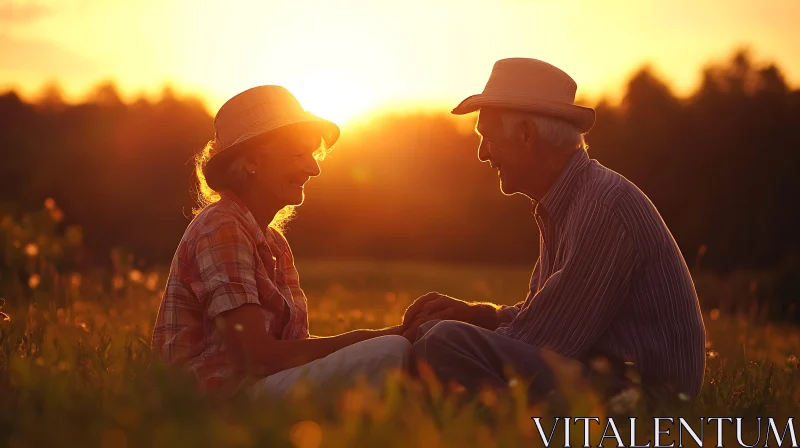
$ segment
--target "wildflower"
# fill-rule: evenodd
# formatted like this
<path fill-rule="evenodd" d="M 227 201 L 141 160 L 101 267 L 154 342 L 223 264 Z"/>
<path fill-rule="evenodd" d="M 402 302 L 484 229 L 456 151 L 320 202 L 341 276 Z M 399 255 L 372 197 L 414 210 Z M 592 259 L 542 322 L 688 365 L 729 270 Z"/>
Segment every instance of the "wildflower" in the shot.
<path fill-rule="evenodd" d="M 493 389 L 489 388 L 485 388 L 481 390 L 479 397 L 482 403 L 486 406 L 490 407 L 494 406 L 497 402 L 497 395 Z"/>
<path fill-rule="evenodd" d="M 50 210 L 54 209 L 56 205 L 54 199 L 49 197 L 44 201 L 44 203 L 45 207 L 49 210 Z"/>
<path fill-rule="evenodd" d="M 135 283 L 139 283 L 143 282 L 144 278 L 144 277 L 141 271 L 134 269 L 129 272 L 128 279 Z"/>
<path fill-rule="evenodd" d="M 716 308 L 715 308 L 710 311 L 710 316 L 711 320 L 715 320 L 719 319 L 720 315 L 720 310 Z"/>
<path fill-rule="evenodd" d="M 33 243 L 28 243 L 23 250 L 26 255 L 32 258 L 37 256 L 39 252 L 39 249 L 37 245 Z"/>
<path fill-rule="evenodd" d="M 50 215 L 52 220 L 57 223 L 62 221 L 64 218 L 64 213 L 60 208 L 56 208 L 50 211 Z"/>
<path fill-rule="evenodd" d="M 456 394 L 462 394 L 467 392 L 467 391 L 466 387 L 461 384 L 456 383 L 452 385 L 450 389 L 451 393 Z"/>
<path fill-rule="evenodd" d="M 156 272 L 152 272 L 147 275 L 147 279 L 145 283 L 145 287 L 150 291 L 154 291 L 156 290 L 159 278 L 159 274 Z"/>
<path fill-rule="evenodd" d="M 321 445 L 323 436 L 322 429 L 318 423 L 310 420 L 304 420 L 293 425 L 290 431 L 290 439 L 295 446 L 299 448 L 316 448 Z"/>
<path fill-rule="evenodd" d="M 707 353 L 707 357 L 710 359 L 716 359 L 719 355 L 719 353 L 717 351 L 713 350 L 708 350 Z"/>
<path fill-rule="evenodd" d="M 74 288 L 79 288 L 81 284 L 82 278 L 82 277 L 80 273 L 72 273 L 70 276 L 70 285 Z"/>
<path fill-rule="evenodd" d="M 32 289 L 36 289 L 40 284 L 41 280 L 41 277 L 37 274 L 32 274 L 29 278 L 28 282 L 28 286 Z"/>
<path fill-rule="evenodd" d="M 347 391 L 342 395 L 341 399 L 341 406 L 342 410 L 346 413 L 360 413 L 364 409 L 365 401 L 364 393 L 356 389 L 352 389 Z"/>

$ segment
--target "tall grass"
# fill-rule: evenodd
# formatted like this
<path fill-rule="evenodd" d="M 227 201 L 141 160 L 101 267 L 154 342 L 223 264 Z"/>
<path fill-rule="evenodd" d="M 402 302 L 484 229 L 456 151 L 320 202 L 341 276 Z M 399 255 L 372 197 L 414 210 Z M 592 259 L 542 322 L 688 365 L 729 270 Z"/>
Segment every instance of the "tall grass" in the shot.
<path fill-rule="evenodd" d="M 136 270 L 129 256 L 117 251 L 106 273 L 80 270 L 80 231 L 75 228 L 59 231 L 57 207 L 50 202 L 42 213 L 17 221 L 0 217 L 0 242 L 5 253 L 0 293 L 5 300 L 0 320 L 0 444 L 16 447 L 35 446 L 188 446 L 298 446 L 537 446 L 541 439 L 530 417 L 564 412 L 577 416 L 635 415 L 777 417 L 797 416 L 800 402 L 800 332 L 793 327 L 766 322 L 755 312 L 727 305 L 707 310 L 705 320 L 709 335 L 706 380 L 699 398 L 668 409 L 646 409 L 636 389 L 603 404 L 592 391 L 574 380 L 570 364 L 556 366 L 564 387 L 560 395 L 530 407 L 525 400 L 525 383 L 514 381 L 508 392 L 485 391 L 474 398 L 439 382 L 425 369 L 420 380 L 412 380 L 399 373 L 390 376 L 379 391 L 362 384 L 339 392 L 300 387 L 286 400 L 253 403 L 240 396 L 225 402 L 196 393 L 191 377 L 155 362 L 148 346 L 166 272 Z M 513 303 L 524 296 L 531 267 L 465 266 L 398 262 L 323 260 L 297 260 L 302 283 L 309 297 L 311 333 L 329 335 L 356 328 L 375 328 L 398 323 L 406 306 L 417 296 L 432 289 L 466 299 Z M 720 284 L 703 276 L 697 280 L 698 287 L 714 286 L 701 294 L 720 296 Z"/>

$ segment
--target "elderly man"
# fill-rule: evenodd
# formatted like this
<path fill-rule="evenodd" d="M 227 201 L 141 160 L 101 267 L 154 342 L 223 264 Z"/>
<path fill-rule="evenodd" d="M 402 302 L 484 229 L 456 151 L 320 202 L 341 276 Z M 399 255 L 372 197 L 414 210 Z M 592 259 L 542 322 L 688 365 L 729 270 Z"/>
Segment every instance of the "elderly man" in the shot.
<path fill-rule="evenodd" d="M 497 61 L 483 93 L 468 97 L 451 112 L 457 115 L 480 111 L 476 129 L 481 138 L 477 157 L 497 169 L 503 194 L 524 194 L 532 200 L 540 234 L 540 255 L 532 274 L 527 298 L 513 306 L 466 302 L 433 292 L 421 297 L 410 306 L 403 320 L 410 326 L 405 336 L 416 340 L 412 350 L 418 359 L 427 362 L 443 381 L 455 381 L 473 391 L 485 385 L 503 387 L 508 383 L 507 367 L 531 381 L 532 396 L 539 397 L 556 387 L 554 375 L 546 360 L 548 350 L 588 365 L 595 356 L 608 359 L 620 379 L 626 364 L 636 366 L 646 390 L 662 396 L 697 395 L 702 385 L 705 362 L 705 329 L 692 279 L 674 239 L 652 202 L 633 183 L 589 157 L 583 136 L 595 122 L 594 109 L 573 105 L 577 84 L 563 71 L 540 60 L 515 58 Z"/>

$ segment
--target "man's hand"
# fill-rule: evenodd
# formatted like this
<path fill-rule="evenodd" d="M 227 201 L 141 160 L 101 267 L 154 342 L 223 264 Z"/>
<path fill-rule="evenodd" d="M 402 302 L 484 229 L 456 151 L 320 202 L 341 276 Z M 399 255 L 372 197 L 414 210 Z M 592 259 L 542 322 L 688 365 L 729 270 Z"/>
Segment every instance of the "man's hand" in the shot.
<path fill-rule="evenodd" d="M 509 322 L 513 317 L 507 313 L 502 313 L 497 305 L 489 303 L 470 303 L 445 295 L 435 292 L 430 292 L 420 297 L 406 310 L 403 320 L 403 326 L 408 328 L 404 334 L 408 338 L 409 330 L 413 329 L 412 337 L 416 335 L 416 330 L 422 323 L 432 320 L 455 320 L 464 322 L 494 331 L 500 324 Z"/>
<path fill-rule="evenodd" d="M 427 321 L 435 319 L 448 320 L 458 320 L 468 322 L 472 316 L 472 306 L 467 302 L 445 295 L 435 292 L 430 292 L 418 298 L 406 311 L 403 320 L 403 325 L 411 325 L 418 320 Z"/>

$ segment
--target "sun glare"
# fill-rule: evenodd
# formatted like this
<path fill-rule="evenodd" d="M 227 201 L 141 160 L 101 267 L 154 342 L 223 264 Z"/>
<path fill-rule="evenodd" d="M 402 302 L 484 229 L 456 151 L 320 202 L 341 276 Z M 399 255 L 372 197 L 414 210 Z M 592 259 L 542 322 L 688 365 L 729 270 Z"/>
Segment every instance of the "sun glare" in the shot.
<path fill-rule="evenodd" d="M 306 78 L 289 87 L 296 96 L 305 109 L 316 115 L 339 124 L 343 124 L 354 118 L 367 112 L 375 103 L 369 92 L 342 77 L 333 77 L 329 75 L 321 75 L 319 76 Z"/>

